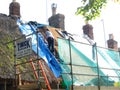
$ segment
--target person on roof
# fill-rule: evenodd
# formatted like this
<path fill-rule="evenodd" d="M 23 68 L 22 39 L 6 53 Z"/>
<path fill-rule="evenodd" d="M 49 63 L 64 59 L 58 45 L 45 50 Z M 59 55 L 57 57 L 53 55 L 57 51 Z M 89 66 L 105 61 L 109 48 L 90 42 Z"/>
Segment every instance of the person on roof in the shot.
<path fill-rule="evenodd" d="M 54 37 L 52 33 L 48 30 L 48 28 L 45 29 L 46 38 L 48 43 L 48 47 L 50 51 L 54 54 Z"/>

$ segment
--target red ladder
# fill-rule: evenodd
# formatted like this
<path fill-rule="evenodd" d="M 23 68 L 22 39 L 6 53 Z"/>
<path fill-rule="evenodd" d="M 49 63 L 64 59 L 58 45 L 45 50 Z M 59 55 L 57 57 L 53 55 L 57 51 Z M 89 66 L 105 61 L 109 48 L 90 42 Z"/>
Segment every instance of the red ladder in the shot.
<path fill-rule="evenodd" d="M 41 72 L 43 76 L 48 89 L 49 90 L 51 90 L 51 88 L 48 80 L 46 74 L 42 65 L 41 60 L 38 60 L 38 63 L 40 67 Z M 32 60 L 33 59 L 30 59 L 30 63 L 33 69 L 35 77 L 36 77 L 36 80 L 38 80 L 38 75 L 36 69 Z"/>
<path fill-rule="evenodd" d="M 38 80 L 38 75 L 36 69 L 32 60 L 33 59 L 30 59 L 30 63 L 33 69 L 36 80 Z"/>

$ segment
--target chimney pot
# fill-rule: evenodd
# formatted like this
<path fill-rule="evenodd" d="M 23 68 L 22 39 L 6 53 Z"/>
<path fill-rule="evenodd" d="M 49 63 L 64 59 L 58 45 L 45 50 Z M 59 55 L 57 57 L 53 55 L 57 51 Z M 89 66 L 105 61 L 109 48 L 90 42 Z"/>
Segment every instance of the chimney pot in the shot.
<path fill-rule="evenodd" d="M 52 15 L 56 15 L 56 12 L 57 4 L 54 3 L 51 5 L 52 9 Z"/>
<path fill-rule="evenodd" d="M 13 2 L 16 2 L 16 0 L 13 0 Z"/>
<path fill-rule="evenodd" d="M 109 39 L 114 39 L 114 38 L 113 34 L 109 34 Z"/>
<path fill-rule="evenodd" d="M 114 38 L 113 34 L 109 34 L 109 40 L 107 40 L 108 48 L 110 48 L 114 50 L 118 51 L 118 42 L 114 40 Z"/>

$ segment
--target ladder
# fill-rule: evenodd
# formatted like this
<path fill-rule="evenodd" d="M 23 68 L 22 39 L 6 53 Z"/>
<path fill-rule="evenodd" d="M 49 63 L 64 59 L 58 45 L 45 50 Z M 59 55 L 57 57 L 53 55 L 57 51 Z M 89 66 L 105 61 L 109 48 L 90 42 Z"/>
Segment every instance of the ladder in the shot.
<path fill-rule="evenodd" d="M 41 73 L 44 79 L 47 86 L 47 89 L 50 90 L 51 90 L 51 88 L 48 80 L 45 72 L 43 66 L 41 62 L 41 60 L 38 60 L 39 67 L 41 71 Z M 32 59 L 30 59 L 30 63 L 33 69 L 34 74 L 37 81 L 39 79 L 38 74 L 36 70 L 35 66 Z"/>

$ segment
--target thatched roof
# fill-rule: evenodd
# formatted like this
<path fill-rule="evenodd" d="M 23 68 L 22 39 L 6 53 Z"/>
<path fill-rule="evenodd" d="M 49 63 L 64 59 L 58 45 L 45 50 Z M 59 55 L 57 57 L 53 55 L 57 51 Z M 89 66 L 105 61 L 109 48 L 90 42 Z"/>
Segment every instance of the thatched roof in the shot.
<path fill-rule="evenodd" d="M 13 52 L 14 48 L 11 46 L 13 46 L 13 42 L 12 42 L 15 36 L 16 37 L 17 37 L 21 35 L 19 31 L 15 20 L 11 19 L 11 18 L 4 14 L 0 14 L 0 77 L 5 78 L 10 78 L 14 76 L 14 67 L 13 69 L 14 65 L 14 50 Z"/>
<path fill-rule="evenodd" d="M 7 78 L 10 79 L 15 79 L 15 70 L 14 63 L 15 65 L 14 49 L 14 40 L 15 38 L 19 38 L 23 35 L 20 32 L 15 20 L 8 16 L 4 14 L 0 14 L 0 78 L 7 79 Z M 31 63 L 29 63 L 25 64 L 19 65 L 19 71 L 17 68 L 17 72 L 19 72 L 21 76 L 21 79 L 26 81 L 33 81 L 35 80 L 35 76 L 34 76 L 33 72 L 30 72 L 33 70 L 30 64 Z M 53 74 L 50 69 L 47 65 L 45 61 L 43 59 L 42 64 L 44 64 L 44 67 L 46 71 L 45 71 L 47 74 L 48 80 L 49 78 L 50 83 L 55 83 L 56 85 L 57 81 L 57 80 Z M 21 59 L 16 60 L 17 64 L 18 64 L 28 61 L 30 57 L 32 57 L 32 59 L 35 54 L 33 51 L 33 54 L 31 56 L 27 56 Z M 28 72 L 30 73 L 25 73 Z"/>

